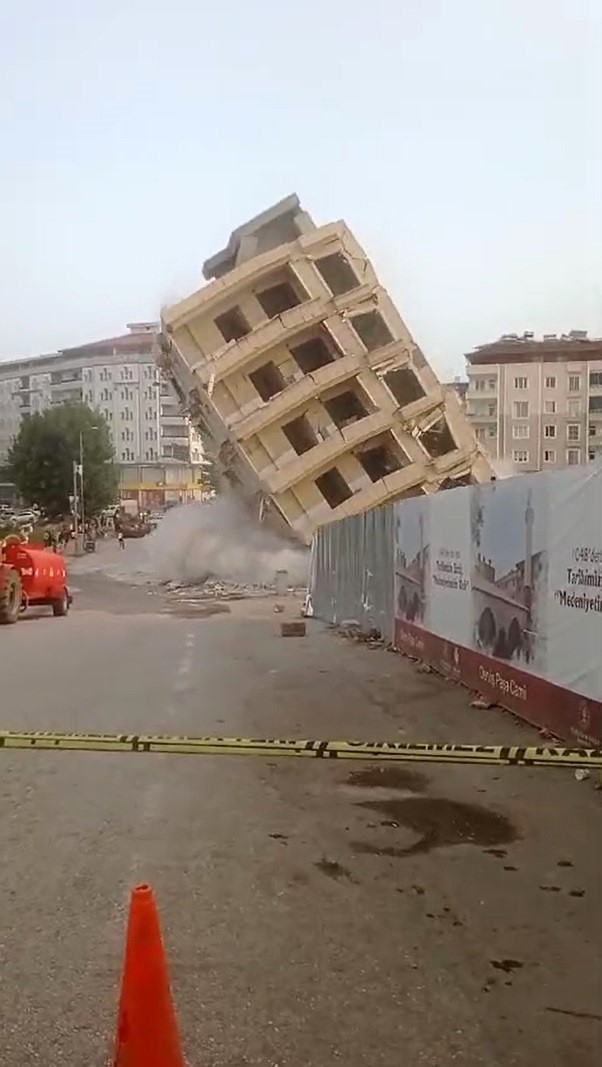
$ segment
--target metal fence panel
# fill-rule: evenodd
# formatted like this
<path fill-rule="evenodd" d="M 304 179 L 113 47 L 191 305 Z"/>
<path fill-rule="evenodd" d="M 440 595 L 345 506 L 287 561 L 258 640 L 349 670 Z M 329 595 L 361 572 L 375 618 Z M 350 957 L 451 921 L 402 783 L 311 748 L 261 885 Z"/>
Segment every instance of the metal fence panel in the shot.
<path fill-rule="evenodd" d="M 386 639 L 393 637 L 394 532 L 394 505 L 386 505 L 359 515 L 349 517 L 321 528 L 314 537 L 310 572 L 310 588 L 314 613 L 318 617 L 338 625 L 346 620 L 355 620 L 363 630 L 377 629 Z"/>

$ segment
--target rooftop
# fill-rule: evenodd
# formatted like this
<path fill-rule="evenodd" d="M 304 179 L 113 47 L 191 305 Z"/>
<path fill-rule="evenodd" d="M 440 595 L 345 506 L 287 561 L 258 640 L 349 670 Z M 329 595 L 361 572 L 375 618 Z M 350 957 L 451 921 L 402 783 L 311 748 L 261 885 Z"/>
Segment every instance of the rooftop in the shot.
<path fill-rule="evenodd" d="M 0 362 L 0 377 L 14 376 L 26 373 L 40 373 L 47 369 L 52 369 L 56 364 L 66 360 L 90 357 L 113 356 L 152 355 L 158 331 L 158 325 L 153 323 L 128 324 L 128 333 L 113 337 L 90 342 L 53 353 L 16 360 Z"/>
<path fill-rule="evenodd" d="M 88 355 L 102 355 L 106 354 L 115 355 L 134 353 L 151 353 L 156 342 L 155 334 L 147 331 L 135 333 L 130 333 L 87 343 L 71 348 L 61 350 L 59 354 L 65 358 Z"/>
<path fill-rule="evenodd" d="M 465 355 L 467 363 L 474 365 L 483 365 L 511 363 L 580 361 L 597 360 L 602 359 L 602 338 L 589 338 L 585 330 L 572 330 L 566 334 L 545 334 L 540 338 L 536 338 L 533 332 L 527 331 L 522 334 L 505 334 L 495 341 L 479 346 Z"/>
<path fill-rule="evenodd" d="M 222 277 L 239 263 L 259 253 L 296 239 L 301 233 L 314 228 L 313 220 L 303 211 L 298 195 L 293 193 L 233 230 L 225 248 L 215 254 L 204 262 L 202 270 L 206 280 Z"/>

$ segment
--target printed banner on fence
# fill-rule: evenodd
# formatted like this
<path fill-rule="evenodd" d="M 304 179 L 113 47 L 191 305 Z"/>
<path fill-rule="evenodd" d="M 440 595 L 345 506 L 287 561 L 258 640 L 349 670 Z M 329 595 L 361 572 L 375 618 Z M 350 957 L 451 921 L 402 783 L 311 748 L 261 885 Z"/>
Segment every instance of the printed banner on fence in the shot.
<path fill-rule="evenodd" d="M 576 711 L 579 729 L 572 727 L 573 734 L 590 739 L 591 713 L 598 718 L 600 710 L 588 705 L 602 703 L 602 466 L 592 465 L 559 472 L 525 476 L 409 500 L 396 505 L 395 586 L 396 635 L 398 646 L 427 658 L 435 656 L 443 670 L 500 698 L 498 702 L 525 712 L 536 691 L 544 699 L 539 683 L 529 686 L 529 678 L 561 687 L 581 699 Z M 545 700 L 560 699 L 547 690 Z"/>

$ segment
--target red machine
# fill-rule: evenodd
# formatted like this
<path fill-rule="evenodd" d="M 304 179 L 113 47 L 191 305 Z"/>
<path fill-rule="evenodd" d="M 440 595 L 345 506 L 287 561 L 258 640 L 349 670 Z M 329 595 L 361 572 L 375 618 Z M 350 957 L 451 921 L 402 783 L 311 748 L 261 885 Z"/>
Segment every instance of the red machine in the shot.
<path fill-rule="evenodd" d="M 51 607 L 55 617 L 66 616 L 72 600 L 67 587 L 67 574 L 63 556 L 50 550 L 31 546 L 14 534 L 0 543 L 0 624 L 8 624 L 16 622 L 20 612 L 30 607 L 47 605 Z"/>

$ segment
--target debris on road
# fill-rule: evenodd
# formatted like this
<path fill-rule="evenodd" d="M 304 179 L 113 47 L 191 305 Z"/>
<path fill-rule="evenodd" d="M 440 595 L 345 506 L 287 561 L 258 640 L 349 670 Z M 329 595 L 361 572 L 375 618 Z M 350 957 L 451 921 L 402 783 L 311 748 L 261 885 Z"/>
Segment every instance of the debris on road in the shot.
<path fill-rule="evenodd" d="M 281 623 L 281 636 L 286 637 L 306 637 L 306 624 L 304 620 L 301 621 L 289 621 Z"/>
<path fill-rule="evenodd" d="M 263 583 L 245 583 L 216 577 L 211 574 L 194 579 L 166 581 L 163 586 L 170 600 L 193 604 L 210 600 L 230 601 L 277 595 L 275 584 Z M 305 594 L 305 590 L 292 587 L 287 590 L 289 594 L 298 594 L 301 599 Z M 275 610 L 283 610 L 282 605 L 277 604 Z"/>
<path fill-rule="evenodd" d="M 338 626 L 332 627 L 339 635 L 355 642 L 367 645 L 370 647 L 384 647 L 385 643 L 380 630 L 376 627 L 372 627 L 364 631 L 356 620 L 345 620 Z"/>

